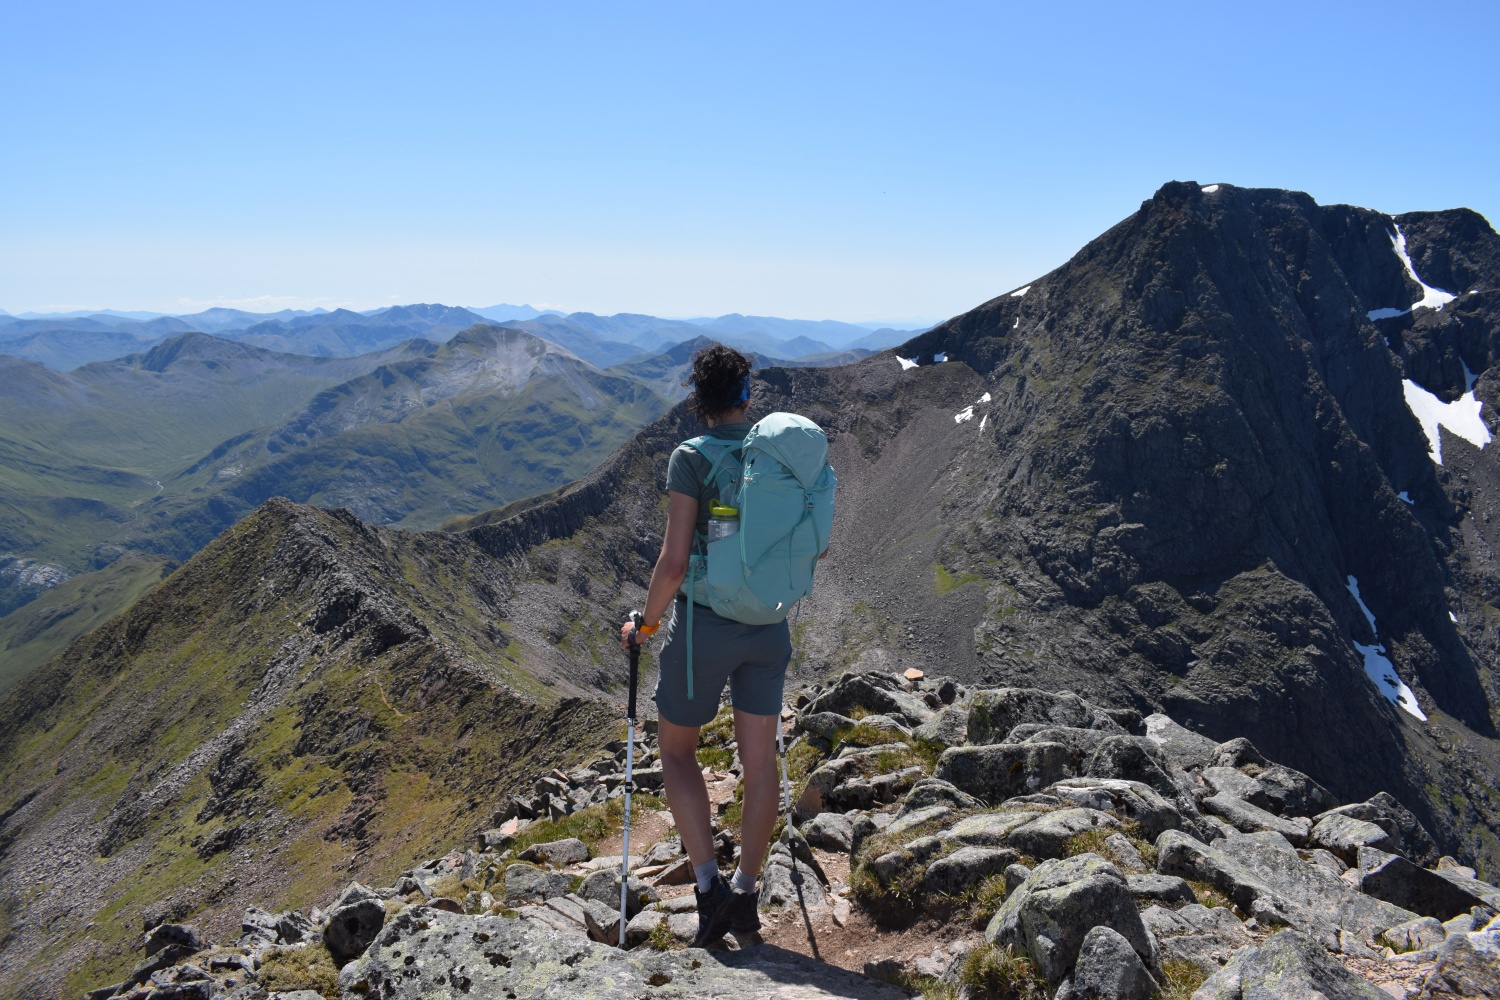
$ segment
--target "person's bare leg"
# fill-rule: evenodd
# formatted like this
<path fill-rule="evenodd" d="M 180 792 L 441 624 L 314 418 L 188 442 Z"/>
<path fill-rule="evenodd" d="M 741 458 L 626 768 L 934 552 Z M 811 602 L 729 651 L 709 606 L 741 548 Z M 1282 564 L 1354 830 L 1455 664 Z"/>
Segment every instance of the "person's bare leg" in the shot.
<path fill-rule="evenodd" d="M 734 717 L 736 738 L 743 771 L 743 806 L 740 841 L 741 851 L 739 868 L 751 878 L 759 876 L 780 807 L 779 775 L 775 751 L 776 735 L 780 720 L 779 716 L 752 715 L 735 708 Z"/>
<path fill-rule="evenodd" d="M 699 740 L 700 727 L 683 727 L 658 719 L 658 740 L 669 807 L 686 853 L 694 867 L 715 859 L 710 821 L 708 793 L 696 756 Z"/>

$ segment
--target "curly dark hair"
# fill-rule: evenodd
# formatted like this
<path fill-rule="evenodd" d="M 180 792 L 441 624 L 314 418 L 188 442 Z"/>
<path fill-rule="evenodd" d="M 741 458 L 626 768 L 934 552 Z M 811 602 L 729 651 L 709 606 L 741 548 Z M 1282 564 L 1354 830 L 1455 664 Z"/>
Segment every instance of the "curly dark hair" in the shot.
<path fill-rule="evenodd" d="M 705 422 L 741 405 L 741 397 L 752 366 L 750 360 L 738 351 L 719 343 L 696 352 L 693 359 L 691 375 L 681 384 L 693 390 L 687 404 L 689 409 Z"/>

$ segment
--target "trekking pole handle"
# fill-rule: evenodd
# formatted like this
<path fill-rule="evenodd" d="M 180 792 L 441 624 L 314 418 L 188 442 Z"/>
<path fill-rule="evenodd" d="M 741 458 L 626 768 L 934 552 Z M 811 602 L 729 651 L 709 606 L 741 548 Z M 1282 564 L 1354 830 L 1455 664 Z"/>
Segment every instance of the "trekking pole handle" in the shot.
<path fill-rule="evenodd" d="M 632 633 L 629 651 L 630 662 L 629 685 L 628 719 L 633 723 L 636 717 L 636 711 L 640 646 L 636 636 Z M 640 610 L 633 610 L 630 615 L 631 620 L 637 631 L 644 623 L 644 616 Z M 631 737 L 632 741 L 634 737 L 633 731 Z"/>

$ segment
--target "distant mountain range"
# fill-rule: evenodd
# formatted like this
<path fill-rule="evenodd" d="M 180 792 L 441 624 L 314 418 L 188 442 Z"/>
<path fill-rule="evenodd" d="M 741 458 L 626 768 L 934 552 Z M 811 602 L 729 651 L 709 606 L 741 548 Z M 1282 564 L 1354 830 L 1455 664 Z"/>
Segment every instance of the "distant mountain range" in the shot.
<path fill-rule="evenodd" d="M 105 310 L 89 313 L 0 315 L 0 353 L 29 359 L 61 371 L 146 350 L 169 338 L 185 332 L 203 332 L 281 352 L 319 357 L 347 357 L 384 349 L 416 337 L 440 342 L 475 324 L 497 323 L 530 332 L 565 348 L 593 365 L 605 367 L 705 336 L 766 356 L 787 360 L 818 359 L 850 350 L 877 351 L 900 343 L 921 330 L 903 330 L 823 320 L 815 321 L 729 314 L 721 317 L 676 320 L 626 312 L 607 317 L 585 312 L 566 313 L 505 304 L 472 309 L 435 304 L 411 304 L 361 312 L 344 309 L 255 313 L 221 307 L 179 316 Z"/>

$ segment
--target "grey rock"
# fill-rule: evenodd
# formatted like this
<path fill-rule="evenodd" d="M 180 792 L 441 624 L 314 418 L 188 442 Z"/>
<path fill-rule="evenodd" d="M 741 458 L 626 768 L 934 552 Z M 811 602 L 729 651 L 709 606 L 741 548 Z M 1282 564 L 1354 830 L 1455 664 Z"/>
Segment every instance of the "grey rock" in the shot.
<path fill-rule="evenodd" d="M 935 776 L 988 803 L 998 803 L 1013 796 L 1033 792 L 1073 775 L 1072 754 L 1065 745 L 1053 743 L 1022 743 L 955 747 L 947 750 L 940 757 Z"/>
<path fill-rule="evenodd" d="M 1061 858 L 1068 841 L 1081 834 L 1098 830 L 1117 830 L 1120 823 L 1107 813 L 1087 808 L 1070 808 L 1042 814 L 1011 832 L 1006 841 L 1010 846 L 1038 858 Z"/>
<path fill-rule="evenodd" d="M 144 954 L 149 958 L 169 947 L 179 950 L 186 949 L 188 954 L 202 950 L 205 945 L 195 925 L 168 923 L 163 923 L 151 928 L 145 933 L 143 946 Z"/>
<path fill-rule="evenodd" d="M 1007 737 L 1007 741 L 1060 743 L 1070 748 L 1074 770 L 1080 770 L 1102 742 L 1113 733 L 1100 730 L 1053 726 L 1019 726 Z M 1024 737 L 1016 737 L 1022 730 L 1030 730 Z"/>
<path fill-rule="evenodd" d="M 1485 920 L 1476 920 L 1475 911 L 1470 911 L 1443 922 L 1445 936 L 1460 933 L 1468 933 L 1483 927 Z"/>
<path fill-rule="evenodd" d="M 1385 792 L 1381 792 L 1364 802 L 1336 806 L 1314 817 L 1316 821 L 1331 813 L 1342 814 L 1373 823 L 1387 830 L 1397 842 L 1395 853 L 1400 853 L 1420 865 L 1432 864 L 1440 855 L 1430 835 L 1411 812 L 1392 796 Z"/>
<path fill-rule="evenodd" d="M 300 990 L 286 991 L 269 994 L 268 1000 L 323 1000 L 322 995 L 312 990 Z M 155 996 L 150 1000 L 158 1000 Z"/>
<path fill-rule="evenodd" d="M 1200 777 L 1213 795 L 1228 795 L 1249 802 L 1255 802 L 1257 796 L 1264 793 L 1257 780 L 1236 768 L 1216 766 L 1209 766 L 1201 772 Z"/>
<path fill-rule="evenodd" d="M 925 824 L 941 822 L 956 815 L 955 810 L 946 804 L 937 804 L 911 812 L 901 813 L 891 822 L 884 832 L 892 834 L 899 834 Z"/>
<path fill-rule="evenodd" d="M 520 861 L 548 864 L 559 868 L 589 860 L 592 855 L 585 844 L 577 838 L 564 839 L 536 844 L 527 848 L 518 855 Z"/>
<path fill-rule="evenodd" d="M 1350 951 L 1369 947 L 1378 932 L 1417 917 L 1415 913 L 1365 895 L 1325 868 L 1303 861 L 1290 846 L 1268 834 L 1236 836 L 1210 847 L 1178 831 L 1167 831 L 1157 840 L 1158 872 L 1209 883 L 1246 912 L 1265 922 L 1286 924 L 1314 937 L 1325 949 Z"/>
<path fill-rule="evenodd" d="M 899 720 L 887 715 L 868 715 L 858 720 L 858 725 L 866 728 L 884 733 L 888 739 L 897 740 L 912 736 L 912 728 Z"/>
<path fill-rule="evenodd" d="M 1312 827 L 1309 840 L 1312 845 L 1325 849 L 1347 863 L 1354 864 L 1360 847 L 1370 847 L 1384 852 L 1397 853 L 1398 842 L 1384 827 L 1340 813 L 1324 814 Z"/>
<path fill-rule="evenodd" d="M 1078 777 L 1056 782 L 1046 792 L 1070 804 L 1114 812 L 1125 820 L 1139 824 L 1147 838 L 1154 839 L 1167 829 L 1182 829 L 1187 825 L 1179 808 L 1153 787 L 1140 781 L 1093 777 Z"/>
<path fill-rule="evenodd" d="M 527 900 L 542 901 L 567 894 L 572 888 L 573 878 L 566 874 L 549 872 L 529 864 L 520 863 L 509 866 L 504 873 L 504 900 L 509 904 Z"/>
<path fill-rule="evenodd" d="M 1358 852 L 1358 866 L 1362 874 L 1361 887 L 1364 893 L 1421 915 L 1444 921 L 1469 911 L 1476 906 L 1492 905 L 1500 900 L 1500 894 L 1485 893 L 1481 883 L 1465 880 L 1473 885 L 1467 888 L 1456 880 L 1420 867 L 1400 856 L 1365 847 Z"/>
<path fill-rule="evenodd" d="M 1443 924 L 1431 917 L 1423 917 L 1387 929 L 1380 934 L 1379 941 L 1387 945 L 1400 954 L 1438 946 L 1448 937 Z"/>
<path fill-rule="evenodd" d="M 386 913 L 383 902 L 378 895 L 367 887 L 356 882 L 350 884 L 330 908 L 323 930 L 323 941 L 337 963 L 344 963 L 362 954 L 380 931 L 385 921 Z"/>
<path fill-rule="evenodd" d="M 1225 794 L 1219 794 L 1206 798 L 1202 804 L 1204 811 L 1220 817 L 1236 829 L 1247 833 L 1265 831 L 1276 832 L 1294 846 L 1303 846 L 1307 841 L 1312 822 L 1304 817 L 1284 818 L 1252 804 Z"/>
<path fill-rule="evenodd" d="M 1194 1000 L 1271 1000 L 1296 997 L 1321 997 L 1327 1000 L 1390 1000 L 1387 995 L 1331 957 L 1326 950 L 1310 937 L 1293 928 L 1274 934 L 1257 947 L 1245 947 L 1194 994 Z"/>
<path fill-rule="evenodd" d="M 1159 992 L 1159 985 L 1146 968 L 1130 942 L 1111 927 L 1100 925 L 1091 928 L 1083 938 L 1072 976 L 1072 993 L 1081 1000 L 1148 1000 Z"/>
<path fill-rule="evenodd" d="M 1137 781 L 1152 787 L 1165 797 L 1173 801 L 1185 815 L 1194 811 L 1190 781 L 1179 768 L 1175 768 L 1160 744 L 1147 737 L 1116 735 L 1103 740 L 1083 768 L 1082 776 Z"/>
<path fill-rule="evenodd" d="M 1085 853 L 1069 859 L 1044 861 L 1009 895 L 984 932 L 990 944 L 1015 947 L 1029 954 L 1046 980 L 1056 984 L 1071 972 L 1086 934 L 1095 926 L 1109 926 L 1124 937 L 1149 970 L 1159 968 L 1156 943 L 1144 926 L 1122 873 L 1113 865 L 1097 855 Z"/>
<path fill-rule="evenodd" d="M 968 707 L 949 704 L 938 710 L 932 718 L 918 726 L 913 734 L 919 739 L 947 747 L 962 745 L 967 741 L 968 719 Z"/>
<path fill-rule="evenodd" d="M 822 738 L 830 743 L 837 739 L 840 731 L 848 731 L 856 726 L 856 721 L 842 714 L 828 712 L 804 712 L 798 714 L 796 724 L 799 731 Z"/>
<path fill-rule="evenodd" d="M 1010 849 L 987 847 L 963 847 L 929 865 L 923 877 L 924 892 L 945 896 L 958 896 L 976 887 L 990 877 L 1003 872 L 1007 867 L 1017 861 L 1017 854 Z"/>
<path fill-rule="evenodd" d="M 918 725 L 930 719 L 934 713 L 922 698 L 897 688 L 893 690 L 883 687 L 872 674 L 854 676 L 837 684 L 830 690 L 814 699 L 808 706 L 808 713 L 831 712 L 847 716 L 860 708 L 873 713 L 902 718 L 912 725 Z"/>
<path fill-rule="evenodd" d="M 1491 932 L 1453 935 L 1439 947 L 1434 966 L 1417 996 L 1417 1000 L 1446 1000 L 1460 998 L 1471 1000 L 1500 998 L 1500 935 Z"/>
<path fill-rule="evenodd" d="M 975 690 L 969 701 L 968 741 L 973 744 L 993 744 L 1006 737 L 1015 726 L 1024 723 L 1038 723 L 1075 728 L 1100 728 L 1119 732 L 1120 728 L 1113 720 L 1072 692 L 1049 692 L 1035 688 L 1007 688 Z"/>
<path fill-rule="evenodd" d="M 772 910 L 790 907 L 805 909 L 808 914 L 821 914 L 829 911 L 827 898 L 822 886 L 805 865 L 798 863 L 794 865 L 783 856 L 773 855 L 762 872 L 759 905 L 761 910 Z"/>
<path fill-rule="evenodd" d="M 1261 790 L 1252 801 L 1263 808 L 1284 816 L 1309 816 L 1320 813 L 1334 804 L 1336 800 L 1325 788 L 1303 773 L 1281 765 L 1270 765 L 1255 777 Z"/>
<path fill-rule="evenodd" d="M 913 867 L 924 864 L 945 850 L 945 842 L 934 836 L 926 836 L 915 839 L 901 848 L 879 856 L 869 863 L 869 869 L 883 885 L 890 885 L 902 874 Z"/>
<path fill-rule="evenodd" d="M 1312 863 L 1321 866 L 1335 874 L 1341 874 L 1350 867 L 1343 859 L 1327 850 L 1320 848 L 1313 848 L 1307 852 L 1307 859 Z"/>
<path fill-rule="evenodd" d="M 897 814 L 899 818 L 911 812 L 924 809 L 936 805 L 945 805 L 955 810 L 979 809 L 982 805 L 979 800 L 960 790 L 950 783 L 939 778 L 922 778 L 916 782 L 907 793 Z"/>
<path fill-rule="evenodd" d="M 1146 732 L 1146 738 L 1160 746 L 1169 760 L 1182 770 L 1197 770 L 1211 766 L 1220 746 L 1217 742 L 1183 727 L 1164 714 L 1157 713 L 1146 717 L 1143 721 Z"/>
<path fill-rule="evenodd" d="M 659 842 L 651 846 L 642 859 L 642 865 L 648 866 L 664 864 L 683 856 L 683 852 L 680 841 L 674 837 Z"/>
<path fill-rule="evenodd" d="M 1112 833 L 1105 839 L 1104 846 L 1111 860 L 1124 870 L 1130 870 L 1142 872 L 1148 871 L 1150 867 L 1145 861 L 1134 844 L 1127 837 L 1120 833 Z"/>
<path fill-rule="evenodd" d="M 586 876 L 576 893 L 584 899 L 593 900 L 617 910 L 620 902 L 620 872 L 615 869 L 603 869 Z M 632 875 L 628 880 L 627 907 L 627 919 L 638 913 L 646 906 L 658 901 L 659 897 L 654 888 Z"/>
<path fill-rule="evenodd" d="M 828 812 L 819 814 L 801 828 L 805 837 L 811 846 L 838 853 L 852 853 L 854 837 L 853 824 L 848 815 Z"/>
<path fill-rule="evenodd" d="M 1157 874 L 1126 875 L 1128 888 L 1132 896 L 1139 900 L 1160 903 L 1198 903 L 1196 895 L 1190 886 L 1181 878 Z"/>
<path fill-rule="evenodd" d="M 1004 846 L 1013 830 L 1028 823 L 1040 814 L 1034 811 L 983 813 L 960 820 L 940 835 L 944 839 L 972 846 Z"/>
<path fill-rule="evenodd" d="M 1248 739 L 1240 737 L 1221 743 L 1216 749 L 1210 763 L 1210 767 L 1240 768 L 1246 765 L 1253 765 L 1263 769 L 1268 763 L 1265 759 Z"/>
<path fill-rule="evenodd" d="M 1172 959 L 1191 963 L 1209 975 L 1217 971 L 1239 950 L 1254 941 L 1244 924 L 1227 909 L 1220 907 L 1211 908 L 1194 903 L 1174 911 L 1155 904 L 1142 911 L 1142 919 L 1157 941 L 1162 960 Z"/>
<path fill-rule="evenodd" d="M 1024 865 L 1017 863 L 1007 866 L 1003 873 L 1005 880 L 1007 897 L 1012 893 L 1031 876 L 1032 870 Z"/>

